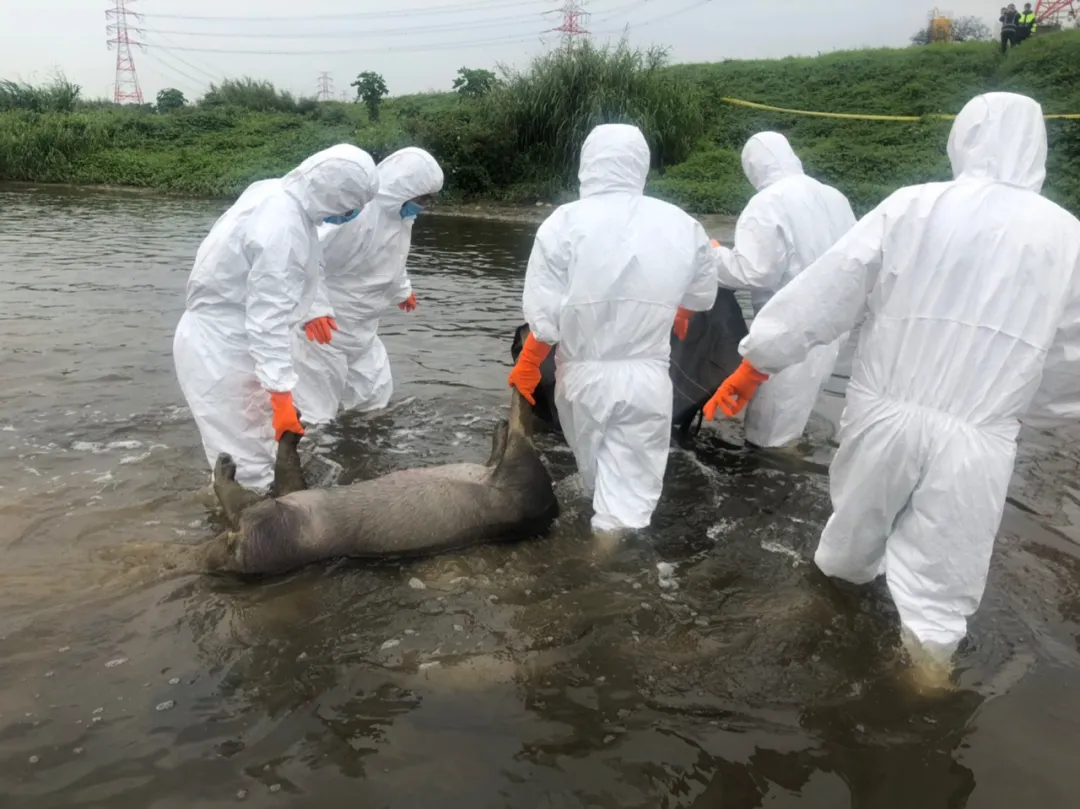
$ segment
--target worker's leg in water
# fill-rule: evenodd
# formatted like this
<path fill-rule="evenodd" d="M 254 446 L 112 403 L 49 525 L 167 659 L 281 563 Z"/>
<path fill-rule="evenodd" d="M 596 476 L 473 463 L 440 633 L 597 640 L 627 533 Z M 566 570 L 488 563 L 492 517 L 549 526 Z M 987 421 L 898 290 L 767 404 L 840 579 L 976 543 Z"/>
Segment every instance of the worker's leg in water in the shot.
<path fill-rule="evenodd" d="M 336 417 L 345 383 L 346 367 L 345 355 L 338 344 L 336 331 L 333 343 L 323 345 L 309 340 L 303 330 L 295 330 L 293 334 L 293 366 L 298 378 L 297 384 L 293 391 L 294 404 L 302 413 L 305 426 L 319 425 L 329 423 Z"/>
<path fill-rule="evenodd" d="M 900 516 L 886 552 L 887 582 L 904 627 L 935 662 L 946 664 L 967 631 L 967 618 L 977 610 L 984 591 L 996 534 L 999 528 L 1015 457 L 1015 439 L 991 434 L 942 416 L 934 427 L 933 448 L 921 480 L 908 506 Z"/>
<path fill-rule="evenodd" d="M 843 418 L 839 435 L 840 445 L 830 467 L 830 489 L 834 512 L 827 522 L 814 557 L 815 563 L 824 574 L 856 584 L 868 583 L 884 572 L 886 541 L 892 530 L 895 518 L 906 505 L 919 479 L 920 426 L 900 404 L 851 395 Z"/>
<path fill-rule="evenodd" d="M 209 470 L 213 471 L 220 453 L 227 453 L 233 457 L 237 467 L 236 482 L 247 488 L 265 490 L 272 482 L 276 448 L 273 426 L 273 413 L 268 392 L 262 389 L 254 372 L 254 363 L 247 351 L 207 351 L 198 339 L 200 324 L 186 315 L 178 328 L 173 347 L 173 353 L 179 383 L 199 431 Z"/>
<path fill-rule="evenodd" d="M 606 372 L 606 381 L 608 414 L 596 458 L 597 475 L 592 526 L 597 531 L 644 528 L 648 526 L 661 494 L 670 445 L 672 409 L 672 392 L 669 371 L 664 363 L 635 363 L 619 363 Z"/>
<path fill-rule="evenodd" d="M 348 368 L 342 401 L 343 409 L 364 412 L 382 409 L 388 405 L 393 392 L 393 381 L 388 354 L 383 343 L 377 335 L 372 335 L 363 342 L 346 342 L 343 346 L 346 352 Z"/>
<path fill-rule="evenodd" d="M 592 494 L 595 488 L 597 452 L 603 435 L 606 410 L 602 407 L 590 407 L 590 392 L 594 398 L 598 394 L 590 390 L 582 390 L 572 385 L 575 398 L 571 399 L 567 397 L 567 389 L 564 383 L 564 376 L 573 378 L 577 376 L 577 369 L 572 369 L 564 375 L 557 377 L 555 401 L 563 434 L 574 455 L 585 493 Z"/>
<path fill-rule="evenodd" d="M 233 459 L 237 467 L 236 480 L 241 486 L 260 491 L 266 490 L 272 481 L 276 447 L 272 424 L 273 414 L 268 394 L 256 385 L 254 391 L 231 398 L 226 405 L 218 397 L 222 391 L 217 391 L 212 401 L 192 397 L 189 402 L 194 419 L 198 427 L 209 468 L 214 469 L 219 453 L 228 453 Z"/>
<path fill-rule="evenodd" d="M 617 409 L 600 443 L 596 459 L 597 470 L 592 527 L 598 531 L 645 528 L 649 525 L 662 491 L 670 444 L 671 412 L 642 412 L 630 406 Z"/>

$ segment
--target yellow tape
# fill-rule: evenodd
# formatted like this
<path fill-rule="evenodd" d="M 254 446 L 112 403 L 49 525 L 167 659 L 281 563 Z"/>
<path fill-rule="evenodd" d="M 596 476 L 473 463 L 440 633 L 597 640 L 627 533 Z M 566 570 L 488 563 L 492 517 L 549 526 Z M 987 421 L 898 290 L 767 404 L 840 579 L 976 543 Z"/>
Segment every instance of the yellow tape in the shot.
<path fill-rule="evenodd" d="M 952 114 L 930 114 L 923 116 L 905 116 L 841 113 L 800 110 L 767 105 L 728 97 L 720 99 L 727 103 L 754 109 L 804 116 L 856 120 L 867 120 L 890 121 L 917 122 L 927 119 L 954 120 L 956 116 Z M 1051 114 L 1044 117 L 1048 119 L 1063 119 L 1080 120 L 1080 114 Z"/>

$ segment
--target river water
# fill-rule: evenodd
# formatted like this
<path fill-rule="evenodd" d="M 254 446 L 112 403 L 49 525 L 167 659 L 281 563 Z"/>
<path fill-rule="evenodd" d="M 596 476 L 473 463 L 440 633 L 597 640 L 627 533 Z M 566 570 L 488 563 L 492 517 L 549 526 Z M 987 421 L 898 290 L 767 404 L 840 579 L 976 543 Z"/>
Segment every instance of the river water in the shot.
<path fill-rule="evenodd" d="M 194 251 L 222 208 L 221 203 L 23 189 L 0 194 L 0 807 L 154 809 L 226 807 L 555 807 L 749 809 L 1073 807 L 1080 798 L 1080 524 L 1078 431 L 1026 433 L 984 603 L 960 657 L 956 691 L 930 696 L 913 689 L 898 656 L 895 614 L 880 587 L 841 601 L 813 582 L 808 562 L 829 509 L 826 472 L 844 384 L 842 362 L 798 451 L 773 457 L 744 452 L 738 422 L 705 427 L 693 450 L 673 450 L 665 495 L 650 531 L 599 562 L 590 552 L 586 513 L 568 449 L 545 437 L 538 442 L 558 482 L 565 514 L 549 538 L 401 564 L 337 564 L 247 586 L 201 576 L 191 568 L 191 550 L 214 532 L 204 456 L 174 377 L 170 348 Z M 506 410 L 510 335 L 520 320 L 520 292 L 533 226 L 424 215 L 417 224 L 411 270 L 420 308 L 386 317 L 382 330 L 396 373 L 395 401 L 384 414 L 343 419 L 322 437 L 323 450 L 344 467 L 345 481 L 410 466 L 485 459 L 494 420 Z M 706 223 L 722 239 L 730 226 Z"/>

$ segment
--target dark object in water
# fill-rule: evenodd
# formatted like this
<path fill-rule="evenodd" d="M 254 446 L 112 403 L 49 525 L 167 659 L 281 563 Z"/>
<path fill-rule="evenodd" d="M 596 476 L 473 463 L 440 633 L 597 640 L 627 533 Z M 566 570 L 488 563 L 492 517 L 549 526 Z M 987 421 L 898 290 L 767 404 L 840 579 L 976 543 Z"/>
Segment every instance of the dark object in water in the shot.
<path fill-rule="evenodd" d="M 709 312 L 695 313 L 691 319 L 686 340 L 681 342 L 672 332 L 670 370 L 673 386 L 673 429 L 681 439 L 689 437 L 696 419 L 699 427 L 703 408 L 719 386 L 742 362 L 737 346 L 749 331 L 736 296 L 731 290 L 719 289 L 713 308 Z M 555 354 L 553 350 L 541 365 L 541 381 L 534 395 L 536 403 L 532 408 L 534 416 L 544 425 L 553 430 L 561 430 L 555 403 Z M 512 360 L 516 362 L 529 331 L 528 323 L 516 328 L 511 347 Z"/>

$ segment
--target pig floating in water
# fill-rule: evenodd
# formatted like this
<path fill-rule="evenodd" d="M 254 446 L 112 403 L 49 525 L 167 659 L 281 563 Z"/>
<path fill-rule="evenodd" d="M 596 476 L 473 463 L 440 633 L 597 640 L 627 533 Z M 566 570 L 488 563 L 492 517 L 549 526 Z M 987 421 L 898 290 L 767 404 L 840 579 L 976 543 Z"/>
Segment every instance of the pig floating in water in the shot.
<path fill-rule="evenodd" d="M 437 553 L 486 542 L 526 539 L 543 534 L 560 514 L 551 479 L 531 441 L 531 420 L 527 402 L 513 390 L 509 421 L 503 420 L 494 429 L 492 453 L 485 465 L 464 463 L 398 471 L 375 479 L 327 489 L 306 489 L 297 446 L 301 437 L 288 432 L 279 443 L 273 488 L 269 500 L 235 482 L 235 465 L 228 455 L 219 456 L 214 474 L 214 489 L 233 530 L 211 541 L 203 558 L 208 571 L 252 575 L 280 574 L 314 562 L 338 558 L 382 558 Z"/>
<path fill-rule="evenodd" d="M 690 434 L 692 424 L 721 383 L 739 367 L 742 358 L 738 351 L 738 344 L 749 332 L 739 303 L 731 290 L 719 289 L 712 310 L 693 314 L 685 341 L 671 335 L 670 373 L 673 385 L 673 428 L 683 440 Z M 541 380 L 534 394 L 536 404 L 531 408 L 535 417 L 543 426 L 559 430 L 559 422 L 555 399 L 556 374 L 554 350 L 540 366 Z M 528 324 L 522 324 L 515 332 L 511 348 L 512 360 L 516 362 L 529 331 Z"/>

